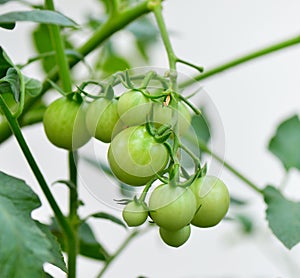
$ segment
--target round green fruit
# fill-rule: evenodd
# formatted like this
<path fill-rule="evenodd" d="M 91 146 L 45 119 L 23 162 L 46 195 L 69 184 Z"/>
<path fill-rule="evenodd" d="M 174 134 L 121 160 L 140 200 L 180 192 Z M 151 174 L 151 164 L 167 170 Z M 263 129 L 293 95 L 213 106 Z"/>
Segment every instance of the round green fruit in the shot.
<path fill-rule="evenodd" d="M 127 224 L 128 226 L 133 227 L 139 226 L 143 224 L 146 220 L 148 216 L 148 212 L 146 206 L 146 204 L 142 204 L 135 201 L 130 201 L 124 208 L 122 214 L 124 220 Z"/>
<path fill-rule="evenodd" d="M 112 138 L 122 129 L 122 124 L 119 118 L 119 115 L 117 110 L 118 102 L 116 99 L 110 100 L 105 98 L 101 98 L 93 102 L 88 105 L 86 117 L 86 122 L 87 128 L 91 135 L 92 136 L 101 141 L 107 143 L 111 142 Z"/>
<path fill-rule="evenodd" d="M 125 124 L 125 125 L 132 126 L 144 124 L 151 109 L 151 101 L 143 95 L 140 91 L 135 90 L 131 90 L 127 92 L 126 92 L 120 96 L 118 103 L 118 111 L 120 118 Z"/>
<path fill-rule="evenodd" d="M 228 190 L 226 186 L 221 180 L 216 177 L 212 176 L 206 176 L 200 178 L 193 182 L 190 187 L 195 195 L 197 202 L 197 211 L 192 221 L 192 224 L 199 227 L 211 227 L 216 225 L 223 219 L 227 212 L 229 207 L 230 201 L 230 196 Z"/>
<path fill-rule="evenodd" d="M 89 132 L 87 131 L 85 123 L 85 110 L 84 106 L 80 103 L 74 100 L 63 97 L 56 100 L 49 105 L 45 112 L 43 119 L 43 123 L 46 134 L 50 142 L 56 146 L 64 149 L 71 150 L 75 150 L 87 143 L 90 138 Z"/>
<path fill-rule="evenodd" d="M 188 225 L 178 230 L 172 231 L 167 230 L 161 227 L 159 229 L 160 236 L 163 241 L 168 245 L 174 247 L 179 247 L 182 245 L 189 239 L 191 231 L 190 225 Z"/>
<path fill-rule="evenodd" d="M 144 126 L 136 126 L 134 127 L 130 127 L 120 132 L 111 142 L 108 152 L 108 160 L 112 171 L 118 179 L 127 184 L 135 186 L 145 185 L 150 180 L 160 171 L 164 169 L 169 159 L 168 151 L 164 145 L 155 141 L 154 137 L 149 134 Z"/>
<path fill-rule="evenodd" d="M 171 104 L 167 106 L 163 106 L 162 104 L 158 103 L 154 103 L 153 106 L 153 121 L 157 127 L 168 124 L 172 126 L 172 128 L 174 128 L 176 123 L 178 124 L 178 134 L 182 135 L 183 134 L 189 129 L 191 122 L 191 116 L 190 112 L 184 103 L 180 102 L 178 102 L 178 107 L 174 109 L 174 105 L 172 101 Z"/>
<path fill-rule="evenodd" d="M 193 193 L 189 188 L 185 188 L 177 186 L 173 186 L 169 184 L 162 184 L 153 190 L 150 197 L 149 202 L 149 207 L 150 215 L 154 222 L 159 226 L 167 230 L 175 231 L 180 229 L 189 224 L 193 218 L 196 211 L 197 205 L 195 197 Z"/>

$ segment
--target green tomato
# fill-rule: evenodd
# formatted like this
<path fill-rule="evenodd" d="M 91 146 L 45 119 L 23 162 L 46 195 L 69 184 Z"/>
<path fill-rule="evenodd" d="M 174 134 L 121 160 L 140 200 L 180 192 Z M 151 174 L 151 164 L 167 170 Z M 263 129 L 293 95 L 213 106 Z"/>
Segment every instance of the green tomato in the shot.
<path fill-rule="evenodd" d="M 101 98 L 89 104 L 88 109 L 87 107 L 86 122 L 87 128 L 91 135 L 92 136 L 101 141 L 107 143 L 111 142 L 112 138 L 121 130 L 123 125 L 120 120 L 117 110 L 118 101 L 114 99 L 110 100 L 105 98 Z"/>
<path fill-rule="evenodd" d="M 148 213 L 147 208 L 145 203 L 142 204 L 135 201 L 130 201 L 124 208 L 122 214 L 124 220 L 127 224 L 128 226 L 133 227 L 139 226 L 143 224 L 146 220 L 148 216 Z"/>
<path fill-rule="evenodd" d="M 168 245 L 174 247 L 178 247 L 182 245 L 189 239 L 191 231 L 190 225 L 188 225 L 178 230 L 172 231 L 167 230 L 161 227 L 159 229 L 160 236 L 163 241 Z"/>
<path fill-rule="evenodd" d="M 191 115 L 189 110 L 184 103 L 180 102 L 178 102 L 178 108 L 176 109 L 174 108 L 174 104 L 171 102 L 172 103 L 168 106 L 163 106 L 162 104 L 158 103 L 154 103 L 153 106 L 153 120 L 157 127 L 164 125 L 169 124 L 174 128 L 175 124 L 178 123 L 178 134 L 182 135 L 183 134 L 189 129 L 191 122 Z"/>
<path fill-rule="evenodd" d="M 164 169 L 169 159 L 169 155 L 166 147 L 162 144 L 156 142 L 154 138 L 149 134 L 144 126 L 137 126 L 133 127 L 130 127 L 120 132 L 111 142 L 108 152 L 108 160 L 112 171 L 118 179 L 127 184 L 135 186 L 144 185 L 155 176 L 155 174 Z"/>
<path fill-rule="evenodd" d="M 126 125 L 131 126 L 140 125 L 145 123 L 148 115 L 151 109 L 151 101 L 147 98 L 139 91 L 134 90 L 130 90 L 120 96 L 118 103 L 118 111 L 120 118 Z"/>
<path fill-rule="evenodd" d="M 196 199 L 193 193 L 190 188 L 185 188 L 177 186 L 173 186 L 169 184 L 162 184 L 153 190 L 149 200 L 149 207 L 150 215 L 154 222 L 159 226 L 167 230 L 172 230 L 170 231 L 178 230 L 189 224 L 193 218 L 196 211 L 197 206 Z"/>
<path fill-rule="evenodd" d="M 60 148 L 63 148 L 69 150 L 75 150 L 85 144 L 91 138 L 86 128 L 85 121 L 85 108 L 79 102 L 64 97 L 56 100 L 49 105 L 45 112 L 43 120 L 44 128 L 47 136 L 51 143 Z"/>
<path fill-rule="evenodd" d="M 200 178 L 193 182 L 190 188 L 194 193 L 196 197 L 197 203 L 197 211 L 192 221 L 192 224 L 199 227 L 211 227 L 216 225 L 223 219 L 227 212 L 229 207 L 230 200 L 230 196 L 227 188 L 225 184 L 221 180 L 216 177 L 212 176 L 206 176 Z"/>

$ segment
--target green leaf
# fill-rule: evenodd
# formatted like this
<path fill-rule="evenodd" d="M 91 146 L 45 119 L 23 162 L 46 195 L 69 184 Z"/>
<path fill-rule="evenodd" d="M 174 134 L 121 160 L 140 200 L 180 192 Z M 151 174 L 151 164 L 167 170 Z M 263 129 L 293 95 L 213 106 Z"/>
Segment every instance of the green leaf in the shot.
<path fill-rule="evenodd" d="M 16 69 L 14 68 L 9 68 L 7 71 L 6 76 L 2 77 L 0 80 L 0 93 L 10 93 L 10 92 L 14 95 L 14 99 L 18 102 L 19 101 L 20 93 L 20 81 L 18 73 Z"/>
<path fill-rule="evenodd" d="M 10 1 L 14 1 L 12 0 L 0 0 L 0 4 L 4 4 Z"/>
<path fill-rule="evenodd" d="M 36 97 L 37 96 L 41 93 L 42 89 L 42 83 L 39 81 L 35 79 L 28 77 L 24 75 L 23 76 L 25 83 L 25 93 L 32 97 Z"/>
<path fill-rule="evenodd" d="M 11 12 L 4 14 L 0 15 L 0 27 L 11 26 L 16 22 L 19 21 L 26 21 L 40 23 L 49 24 L 53 24 L 66 27 L 76 27 L 77 25 L 74 21 L 69 18 L 58 12 L 47 10 L 34 10 L 30 11 L 23 11 Z"/>
<path fill-rule="evenodd" d="M 198 139 L 207 144 L 209 141 L 211 136 L 209 127 L 209 123 L 208 123 L 206 118 L 205 118 L 201 115 L 193 115 L 191 123 L 191 126 L 193 130 L 196 134 L 198 138 Z"/>
<path fill-rule="evenodd" d="M 289 249 L 299 243 L 300 239 L 300 202 L 294 202 L 287 199 L 277 189 L 272 186 L 267 186 L 263 191 L 265 203 L 267 204 L 266 217 L 269 223 L 270 228 L 278 239 Z"/>
<path fill-rule="evenodd" d="M 92 214 L 88 217 L 98 218 L 99 219 L 104 219 L 109 220 L 114 223 L 120 225 L 126 229 L 127 229 L 127 227 L 123 221 L 113 215 L 112 215 L 108 213 L 103 212 L 99 212 L 97 213 Z"/>
<path fill-rule="evenodd" d="M 118 71 L 122 71 L 126 70 L 130 68 L 130 65 L 128 61 L 122 57 L 120 56 L 116 56 L 112 55 L 107 57 L 102 65 L 101 69 L 108 75 L 110 75 Z"/>
<path fill-rule="evenodd" d="M 91 258 L 98 260 L 103 261 L 107 259 L 109 255 L 108 254 L 104 247 L 97 241 L 91 228 L 86 222 L 85 222 L 80 225 L 78 229 L 79 239 L 79 254 Z M 66 244 L 65 240 L 64 235 L 61 230 L 56 221 L 53 217 L 52 220 L 50 227 L 51 232 L 55 235 L 61 246 L 64 251 L 66 251 Z"/>
<path fill-rule="evenodd" d="M 0 224 L 1 228 L 0 237 L 0 277 L 30 277 L 34 278 L 42 277 L 43 273 L 43 264 L 47 262 L 56 263 L 60 266 L 63 266 L 57 260 L 56 256 L 53 252 L 53 248 L 52 241 L 48 239 L 47 235 L 40 229 L 40 225 L 33 220 L 30 215 L 32 210 L 38 208 L 41 204 L 37 196 L 24 181 L 7 175 L 0 171 Z"/>
<path fill-rule="evenodd" d="M 67 268 L 65 263 L 64 258 L 61 251 L 61 248 L 58 242 L 56 237 L 52 234 L 48 226 L 37 221 L 35 221 L 37 225 L 47 238 L 51 245 L 52 260 L 48 262 L 58 267 L 64 271 L 65 272 L 67 272 Z"/>
<path fill-rule="evenodd" d="M 39 24 L 32 34 L 32 37 L 35 48 L 40 55 L 39 59 L 40 58 L 43 69 L 45 73 L 47 73 L 51 71 L 56 65 L 55 54 L 52 44 L 50 31 L 47 25 L 43 24 Z M 66 48 L 66 54 L 78 57 L 80 54 L 74 50 L 72 45 L 64 36 L 64 43 Z M 80 59 L 84 59 L 81 56 Z M 36 60 L 35 58 L 32 60 Z"/>
<path fill-rule="evenodd" d="M 1 46 L 0 48 L 0 78 L 3 78 L 6 74 L 8 69 L 12 67 L 13 66 L 9 59 L 8 58 L 6 53 L 5 52 Z"/>
<path fill-rule="evenodd" d="M 296 168 L 300 171 L 300 150 L 299 146 L 300 138 L 300 121 L 298 116 L 294 115 L 281 123 L 278 127 L 276 133 L 269 143 L 268 147 L 271 152 L 280 159 L 286 170 L 288 170 L 292 168 Z"/>
<path fill-rule="evenodd" d="M 136 46 L 141 55 L 144 59 L 145 61 L 149 61 L 148 50 L 153 44 L 157 42 L 159 35 L 159 31 L 157 28 L 150 19 L 149 17 L 145 16 L 130 24 L 126 29 L 134 35 L 136 42 Z"/>

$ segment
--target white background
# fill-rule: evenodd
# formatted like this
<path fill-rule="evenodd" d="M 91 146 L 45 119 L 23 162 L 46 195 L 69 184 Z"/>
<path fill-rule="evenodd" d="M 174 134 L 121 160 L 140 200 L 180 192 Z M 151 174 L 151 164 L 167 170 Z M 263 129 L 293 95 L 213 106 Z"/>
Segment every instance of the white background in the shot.
<path fill-rule="evenodd" d="M 244 236 L 236 224 L 224 222 L 214 228 L 205 230 L 193 229 L 191 238 L 184 246 L 178 249 L 169 248 L 160 241 L 156 228 L 137 238 L 113 264 L 104 277 L 137 277 L 141 275 L 158 278 L 166 277 L 299 277 L 300 272 L 299 261 L 300 250 L 298 245 L 289 251 L 270 233 L 265 219 L 263 199 L 224 169 L 221 176 L 233 194 L 248 199 L 250 203 L 244 210 L 253 217 L 257 229 L 253 237 Z M 260 186 L 271 184 L 279 185 L 284 177 L 284 172 L 279 162 L 266 149 L 269 138 L 273 135 L 276 125 L 284 118 L 299 112 L 300 46 L 295 46 L 249 63 L 207 80 L 202 83 L 216 106 L 224 126 L 226 145 L 226 160 L 235 166 Z M 174 0 L 165 2 L 164 14 L 168 27 L 172 32 L 172 42 L 178 56 L 209 68 L 217 64 L 269 44 L 300 34 L 299 1 L 267 0 L 240 1 L 236 0 L 184 1 Z M 24 130 L 26 138 L 37 160 L 49 183 L 67 177 L 66 153 L 52 146 L 46 139 L 41 124 Z M 0 147 L 0 170 L 10 174 L 26 180 L 39 195 L 41 192 L 14 139 L 10 139 Z M 15 32 L 0 30 L 0 43 L 15 62 L 25 62 L 33 49 L 27 31 L 35 25 L 29 24 L 18 25 Z M 127 232 L 113 224 L 98 220 L 93 225 L 98 237 L 112 253 L 126 236 Z M 61 11 L 72 17 L 80 23 L 85 13 L 98 7 L 96 1 L 69 1 L 56 1 Z M 87 206 L 79 211 L 83 216 L 95 211 L 105 211 L 120 215 L 118 211 L 106 206 L 89 193 L 85 186 L 81 186 L 80 194 Z M 80 258 L 79 262 L 78 277 L 94 277 L 101 267 L 101 263 Z M 288 186 L 285 193 L 293 199 L 299 199 L 299 174 L 292 171 L 287 180 Z M 168 66 L 163 46 L 159 45 L 152 54 L 151 65 L 163 67 Z M 67 190 L 60 186 L 55 186 L 53 192 L 66 211 L 67 207 Z M 48 220 L 50 209 L 43 197 L 43 207 L 32 214 L 44 222 Z M 53 267 L 46 267 L 55 277 L 64 277 L 63 273 Z M 1 13 L 16 7 L 21 8 L 16 5 L 6 5 L 1 8 Z M 41 76 L 34 66 L 31 71 L 26 73 L 37 77 Z M 193 70 L 181 67 L 187 73 L 193 73 Z"/>

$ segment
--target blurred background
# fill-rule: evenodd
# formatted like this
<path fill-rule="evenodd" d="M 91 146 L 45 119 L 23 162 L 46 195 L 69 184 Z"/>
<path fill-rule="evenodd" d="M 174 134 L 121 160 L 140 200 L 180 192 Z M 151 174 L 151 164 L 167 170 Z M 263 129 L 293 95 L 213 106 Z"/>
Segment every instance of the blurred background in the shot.
<path fill-rule="evenodd" d="M 245 231 L 245 226 L 238 222 L 224 221 L 214 228 L 206 229 L 193 228 L 190 240 L 183 246 L 177 249 L 169 247 L 162 243 L 156 227 L 135 239 L 112 265 L 104 277 L 173 277 L 181 278 L 212 277 L 299 277 L 300 271 L 299 261 L 300 247 L 296 246 L 289 252 L 271 233 L 265 220 L 265 207 L 262 198 L 225 169 L 219 174 L 228 187 L 232 195 L 246 201 L 248 205 L 230 208 L 229 215 L 245 215 L 252 223 L 251 233 Z M 279 122 L 295 113 L 299 115 L 300 55 L 300 44 L 258 59 L 208 79 L 200 83 L 210 98 L 217 110 L 223 126 L 225 138 L 225 160 L 233 165 L 261 187 L 270 184 L 278 186 L 282 183 L 286 183 L 285 194 L 295 200 L 299 200 L 300 196 L 299 188 L 300 176 L 298 172 L 292 170 L 287 177 L 280 163 L 266 148 Z M 299 18 L 300 2 L 295 0 L 285 1 L 281 0 L 249 1 L 227 0 L 193 1 L 167 0 L 164 4 L 164 13 L 175 51 L 178 56 L 208 69 L 223 62 L 257 49 L 300 34 L 300 23 Z M 49 183 L 67 177 L 67 156 L 65 151 L 58 149 L 48 143 L 41 124 L 23 129 L 30 147 Z M 17 25 L 14 31 L 0 30 L 0 44 L 15 62 L 24 63 L 33 52 L 33 47 L 29 33 L 36 25 L 29 23 Z M 14 139 L 10 139 L 0 146 L 0 170 L 23 179 L 41 196 L 41 192 Z M 88 172 L 87 166 L 83 162 L 79 171 L 85 172 L 80 189 L 80 195 L 86 206 L 81 208 L 80 214 L 84 216 L 96 211 L 105 211 L 113 213 L 117 216 L 122 215 L 119 210 L 100 201 L 87 184 L 86 175 L 94 182 L 99 178 L 99 186 L 110 181 L 105 178 Z M 97 0 L 77 1 L 55 1 L 58 9 L 81 24 L 88 14 L 96 15 L 101 13 L 101 7 Z M 97 220 L 92 223 L 96 235 L 112 253 L 128 234 L 123 228 L 101 220 Z M 150 50 L 149 64 L 154 67 L 168 67 L 167 58 L 162 44 L 159 40 Z M 101 268 L 101 263 L 79 257 L 78 277 L 95 277 Z M 130 52 L 132 38 L 124 31 L 113 38 L 121 53 Z M 43 206 L 34 212 L 33 216 L 44 222 L 49 222 L 50 208 L 42 196 Z M 53 187 L 54 194 L 67 212 L 67 189 L 58 185 Z M 25 74 L 37 78 L 42 78 L 40 67 L 36 64 L 25 69 Z M 1 6 L 1 13 L 22 8 L 18 3 Z M 51 266 L 45 266 L 54 277 L 65 277 L 61 271 Z M 190 76 L 197 74 L 194 70 L 183 66 L 178 69 Z M 79 45 L 84 42 L 85 36 L 73 38 Z M 105 147 L 99 147 L 99 153 L 105 159 Z M 133 62 L 133 66 L 144 66 L 145 62 L 141 64 Z"/>

